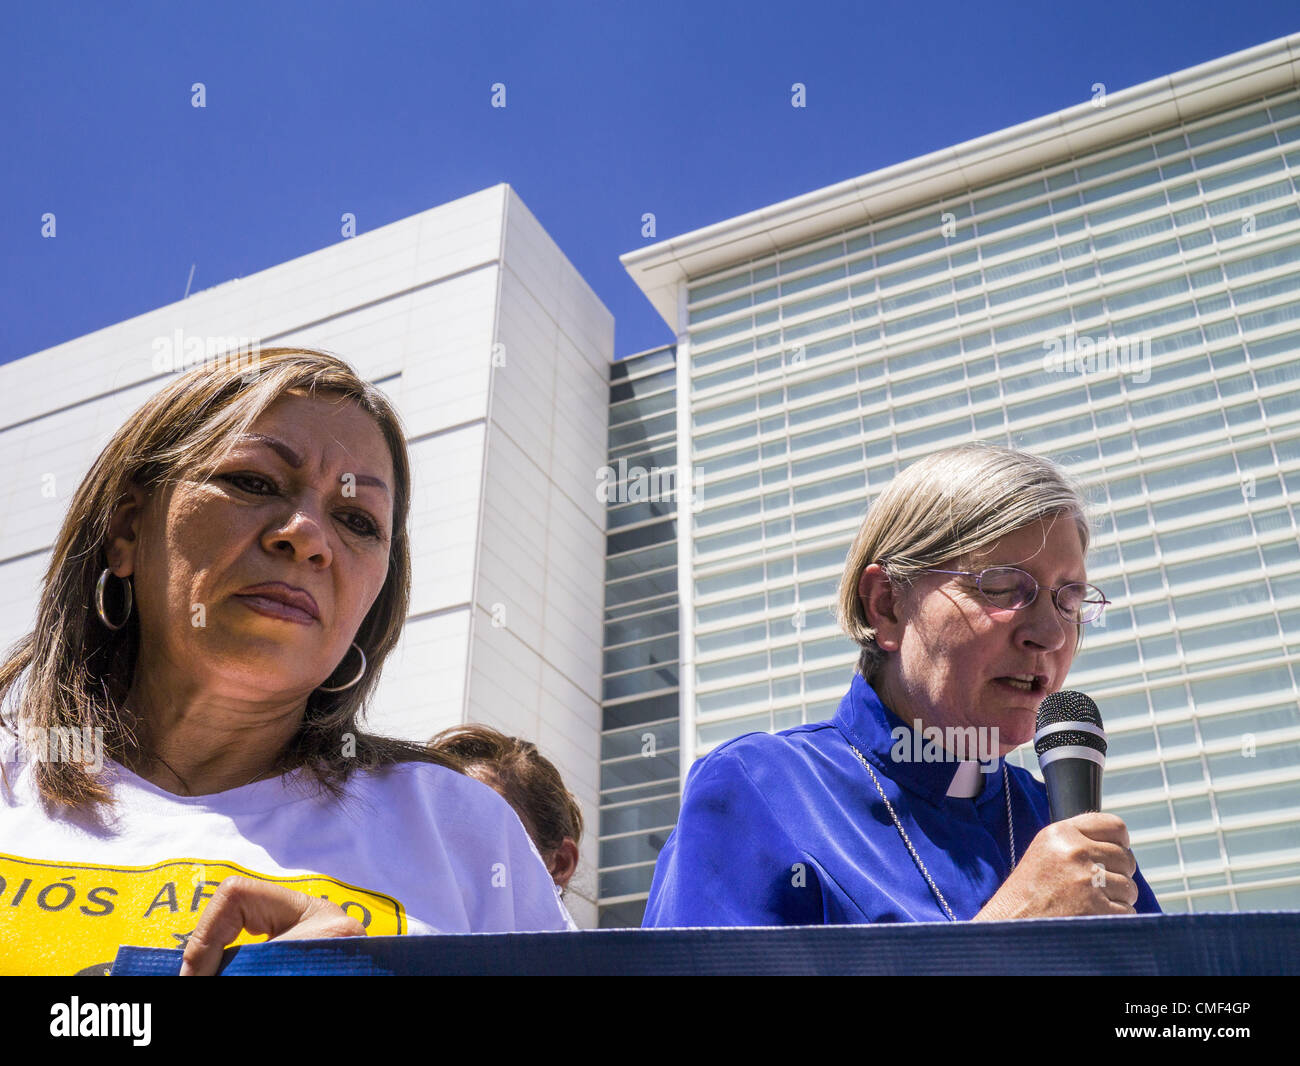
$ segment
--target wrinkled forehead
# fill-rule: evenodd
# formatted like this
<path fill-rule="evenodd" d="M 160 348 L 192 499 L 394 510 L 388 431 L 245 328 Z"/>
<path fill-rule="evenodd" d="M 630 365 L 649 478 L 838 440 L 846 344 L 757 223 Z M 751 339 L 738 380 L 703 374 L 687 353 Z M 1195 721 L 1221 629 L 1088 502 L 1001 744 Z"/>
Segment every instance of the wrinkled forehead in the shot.
<path fill-rule="evenodd" d="M 248 432 L 286 434 L 296 437 L 299 443 L 323 451 L 340 448 L 349 453 L 363 451 L 388 460 L 388 444 L 382 428 L 377 419 L 354 399 L 335 393 L 308 394 L 298 390 L 290 390 L 274 400 L 249 426 Z"/>
<path fill-rule="evenodd" d="M 1071 577 L 1082 580 L 1086 577 L 1086 562 L 1082 537 L 1075 516 L 1063 511 L 1029 523 L 1005 535 L 996 541 L 966 555 L 960 560 L 964 565 L 956 568 L 977 570 L 992 566 L 1010 566 L 1026 569 L 1036 569 L 1044 566 L 1068 572 Z"/>
<path fill-rule="evenodd" d="M 251 421 L 240 420 L 220 430 L 211 448 L 203 455 L 195 455 L 187 466 L 195 472 L 210 472 L 234 451 L 268 445 L 294 465 L 305 462 L 314 468 L 317 464 L 363 468 L 391 485 L 394 470 L 393 457 L 384 431 L 378 420 L 353 399 L 338 393 L 310 393 L 294 388 L 279 395 Z"/>

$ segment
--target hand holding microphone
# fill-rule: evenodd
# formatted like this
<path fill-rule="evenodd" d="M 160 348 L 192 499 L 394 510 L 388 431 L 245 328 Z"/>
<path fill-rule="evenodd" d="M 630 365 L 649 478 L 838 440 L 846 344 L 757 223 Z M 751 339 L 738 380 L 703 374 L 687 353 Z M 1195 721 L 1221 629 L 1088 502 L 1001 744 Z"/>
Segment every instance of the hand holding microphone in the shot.
<path fill-rule="evenodd" d="M 1137 899 L 1136 864 L 1125 823 L 1117 816 L 1100 812 L 1102 771 L 1107 743 L 1095 702 L 1080 692 L 1056 692 L 1046 697 L 1038 710 L 1035 746 L 1047 788 L 1052 823 L 1040 830 L 1005 883 L 973 920 L 985 920 L 1101 914 L 1133 914 Z"/>

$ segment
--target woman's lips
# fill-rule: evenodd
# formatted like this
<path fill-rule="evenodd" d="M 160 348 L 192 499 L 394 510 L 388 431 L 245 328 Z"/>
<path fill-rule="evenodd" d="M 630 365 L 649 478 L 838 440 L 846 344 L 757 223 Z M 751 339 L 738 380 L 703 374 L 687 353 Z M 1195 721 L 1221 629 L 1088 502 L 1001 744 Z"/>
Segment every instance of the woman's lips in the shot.
<path fill-rule="evenodd" d="M 1002 691 L 1041 700 L 1045 693 L 1045 686 L 1039 681 L 1032 682 L 1032 686 L 1005 678 L 997 678 L 993 681 Z"/>
<path fill-rule="evenodd" d="M 298 608 L 260 594 L 237 596 L 252 610 L 262 615 L 309 626 L 316 621 L 310 614 Z"/>

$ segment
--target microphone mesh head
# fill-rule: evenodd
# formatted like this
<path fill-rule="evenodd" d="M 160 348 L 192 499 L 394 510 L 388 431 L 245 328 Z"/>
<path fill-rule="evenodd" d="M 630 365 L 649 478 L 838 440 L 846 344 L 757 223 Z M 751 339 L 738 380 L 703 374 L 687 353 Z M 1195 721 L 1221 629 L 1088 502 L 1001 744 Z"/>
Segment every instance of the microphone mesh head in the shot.
<path fill-rule="evenodd" d="M 1064 722 L 1084 722 L 1102 728 L 1102 721 L 1099 711 L 1094 701 L 1085 694 L 1075 691 L 1058 691 L 1045 697 L 1039 706 L 1036 718 L 1036 729 Z"/>
<path fill-rule="evenodd" d="M 1047 695 L 1039 706 L 1036 718 L 1036 730 L 1039 734 L 1047 727 L 1068 723 L 1083 723 L 1102 729 L 1101 717 L 1095 702 L 1085 694 L 1075 691 L 1060 691 Z M 1040 756 L 1052 749 L 1063 746 L 1084 746 L 1105 754 L 1107 745 L 1105 737 L 1086 731 L 1065 729 L 1035 737 L 1035 752 Z"/>

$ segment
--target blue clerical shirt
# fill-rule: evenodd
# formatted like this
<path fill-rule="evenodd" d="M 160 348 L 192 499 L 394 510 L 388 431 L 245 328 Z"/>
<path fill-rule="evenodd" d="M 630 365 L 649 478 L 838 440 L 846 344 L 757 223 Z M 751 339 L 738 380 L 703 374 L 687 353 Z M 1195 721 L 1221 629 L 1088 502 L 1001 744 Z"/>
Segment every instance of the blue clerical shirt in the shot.
<path fill-rule="evenodd" d="M 1002 767 L 1008 771 L 1017 858 L 1021 857 L 1038 831 L 1051 821 L 1045 786 L 1025 770 L 998 759 L 996 771 L 983 774 L 982 791 L 972 799 L 946 795 L 960 764 L 956 761 L 909 761 L 892 758 L 897 728 L 905 729 L 907 741 L 896 748 L 910 757 L 912 730 L 887 709 L 864 678 L 857 674 L 833 719 L 772 734 L 753 733 L 728 741 L 692 766 L 677 825 L 659 856 L 644 918 L 646 927 L 761 926 L 947 920 L 947 916 L 912 857 L 868 773 L 849 745 L 855 746 L 869 762 L 921 860 L 958 920 L 972 919 L 998 890 L 1012 870 Z M 1159 903 L 1139 871 L 1137 913 L 1160 913 Z"/>

